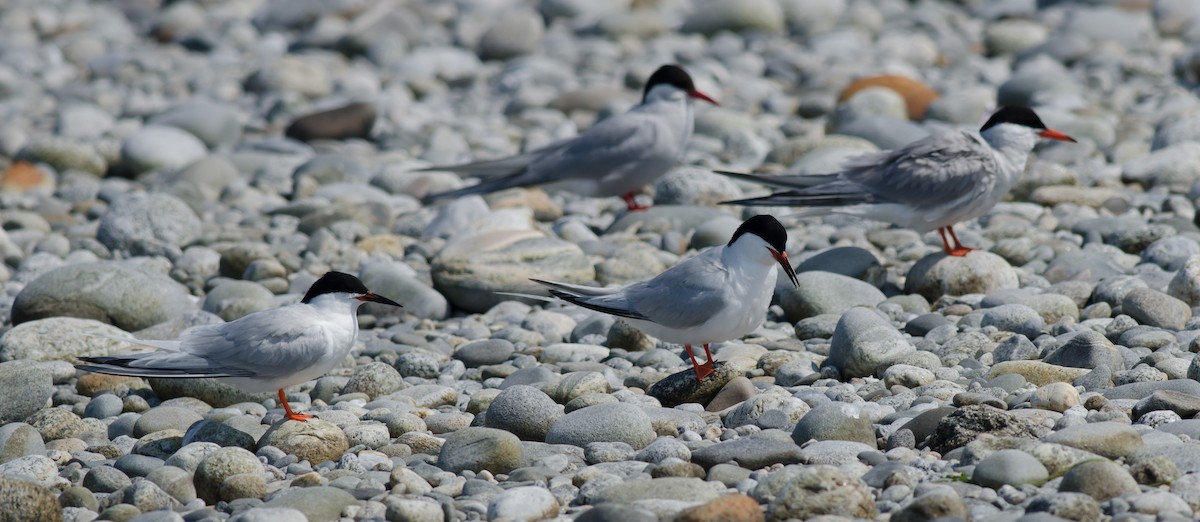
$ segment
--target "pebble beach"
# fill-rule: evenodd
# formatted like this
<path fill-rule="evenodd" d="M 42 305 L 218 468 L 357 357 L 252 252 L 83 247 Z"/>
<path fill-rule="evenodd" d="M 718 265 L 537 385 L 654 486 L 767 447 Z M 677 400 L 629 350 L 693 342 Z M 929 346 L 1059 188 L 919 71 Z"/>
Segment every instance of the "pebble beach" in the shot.
<path fill-rule="evenodd" d="M 0 7 L 0 415 L 0 521 L 139 522 L 443 521 L 718 522 L 786 521 L 1171 522 L 1200 518 L 1200 219 L 1200 1 L 1169 0 L 13 0 Z M 1040 143 L 1016 187 L 989 214 L 954 227 L 971 254 L 948 258 L 937 235 L 844 216 L 792 218 L 790 207 L 745 208 L 720 202 L 768 194 L 768 188 L 715 174 L 713 169 L 772 174 L 829 174 L 850 158 L 953 129 L 977 129 L 997 107 L 1032 106 L 1046 123 L 1079 141 Z M 326 376 L 286 390 L 289 404 L 315 419 L 288 422 L 274 393 L 251 394 L 211 379 L 142 379 L 76 371 L 78 359 L 138 350 L 120 338 L 175 339 L 184 330 L 294 303 L 329 270 L 348 272 L 404 308 L 367 303 L 359 313 L 360 337 L 350 356 Z M 657 340 L 606 314 L 510 294 L 546 294 L 531 278 L 610 287 L 644 280 L 729 239 L 742 221 L 761 212 L 783 220 L 799 285 L 780 276 L 764 325 L 743 338 L 713 345 L 716 373 L 699 383 L 682 347 Z M 694 131 L 681 164 L 642 192 L 648 210 L 628 212 L 622 200 L 533 187 L 423 204 L 425 196 L 472 183 L 454 173 L 418 169 L 509 156 L 571 137 L 639 102 L 645 81 L 661 64 L 680 64 L 719 105 L 696 104 Z"/>

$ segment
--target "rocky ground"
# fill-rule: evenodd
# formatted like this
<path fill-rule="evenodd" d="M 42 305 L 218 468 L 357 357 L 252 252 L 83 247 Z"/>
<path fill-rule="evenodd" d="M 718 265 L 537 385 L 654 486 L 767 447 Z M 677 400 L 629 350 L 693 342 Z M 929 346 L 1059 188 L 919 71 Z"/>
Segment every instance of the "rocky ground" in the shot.
<path fill-rule="evenodd" d="M 1200 4 L 1191 0 L 478 0 L 17 0 L 0 9 L 0 256 L 0 362 L 0 520 L 198 521 L 389 520 L 751 521 L 765 519 L 1174 521 L 1200 514 L 1200 339 L 1200 233 L 1195 220 L 1200 182 Z M 894 147 L 941 129 L 978 126 L 995 105 L 1033 104 L 1046 122 L 1081 141 L 1043 146 L 1010 198 L 985 217 L 957 227 L 964 242 L 984 248 L 964 258 L 942 257 L 937 236 L 844 218 L 789 220 L 789 253 L 798 264 L 800 288 L 781 285 L 764 326 L 747 338 L 717 345 L 718 373 L 699 386 L 677 347 L 658 342 L 612 319 L 567 306 L 521 303 L 494 291 L 533 292 L 528 276 L 605 285 L 643 279 L 727 238 L 747 212 L 715 203 L 765 191 L 712 174 L 707 168 L 820 173 L 861 152 Z M 232 319 L 293 301 L 329 269 L 349 271 L 406 308 L 364 307 L 360 347 L 332 374 L 288 391 L 291 404 L 318 417 L 307 423 L 285 422 L 274 397 L 249 395 L 213 382 L 145 380 L 76 373 L 73 358 L 128 349 L 111 337 L 172 338 L 188 326 Z M 419 167 L 506 155 L 567 137 L 637 101 L 642 82 L 659 64 L 681 62 L 721 107 L 697 106 L 696 131 L 682 167 L 647 189 L 656 207 L 627 214 L 621 201 L 522 189 L 425 207 L 421 195 L 463 185 L 454 174 L 410 172 Z"/>

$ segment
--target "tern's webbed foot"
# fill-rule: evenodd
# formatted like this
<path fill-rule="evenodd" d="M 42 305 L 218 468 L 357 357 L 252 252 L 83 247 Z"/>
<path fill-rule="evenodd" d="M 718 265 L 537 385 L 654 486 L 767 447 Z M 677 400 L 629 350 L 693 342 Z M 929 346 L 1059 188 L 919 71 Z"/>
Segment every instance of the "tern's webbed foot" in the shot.
<path fill-rule="evenodd" d="M 945 253 L 950 256 L 957 257 L 963 257 L 972 251 L 976 250 L 978 249 L 966 247 L 959 246 L 961 247 L 945 250 Z"/>
<path fill-rule="evenodd" d="M 703 382 L 705 378 L 713 374 L 714 372 L 710 363 L 703 365 L 698 365 L 694 367 L 698 382 Z"/>
<path fill-rule="evenodd" d="M 303 422 L 316 416 L 309 414 L 290 412 L 286 412 L 284 416 L 286 420 L 292 420 L 299 421 Z"/>

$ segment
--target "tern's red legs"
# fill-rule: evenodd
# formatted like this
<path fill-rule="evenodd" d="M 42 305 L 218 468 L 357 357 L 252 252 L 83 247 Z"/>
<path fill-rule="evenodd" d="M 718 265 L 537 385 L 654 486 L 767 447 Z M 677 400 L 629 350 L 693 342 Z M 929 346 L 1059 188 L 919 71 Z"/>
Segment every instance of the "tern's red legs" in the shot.
<path fill-rule="evenodd" d="M 704 345 L 707 357 L 707 361 L 703 365 L 698 362 L 693 352 L 691 345 L 684 345 L 693 365 L 698 381 L 701 382 L 709 375 L 713 374 L 714 370 L 712 368 L 713 362 L 711 353 L 708 344 Z"/>
<path fill-rule="evenodd" d="M 636 195 L 633 191 L 622 195 L 622 199 L 626 202 L 628 212 L 629 211 L 640 211 L 648 209 L 650 207 L 647 205 L 642 205 L 636 202 Z"/>
<path fill-rule="evenodd" d="M 945 253 L 950 256 L 961 257 L 966 255 L 971 251 L 977 249 L 964 246 L 959 240 L 951 226 L 938 228 L 938 231 L 943 242 Z M 953 248 L 947 238 L 947 232 L 953 241 Z"/>
<path fill-rule="evenodd" d="M 315 416 L 314 415 L 293 412 L 285 396 L 283 389 L 278 389 L 278 396 L 285 411 L 285 418 L 289 420 L 304 421 Z"/>

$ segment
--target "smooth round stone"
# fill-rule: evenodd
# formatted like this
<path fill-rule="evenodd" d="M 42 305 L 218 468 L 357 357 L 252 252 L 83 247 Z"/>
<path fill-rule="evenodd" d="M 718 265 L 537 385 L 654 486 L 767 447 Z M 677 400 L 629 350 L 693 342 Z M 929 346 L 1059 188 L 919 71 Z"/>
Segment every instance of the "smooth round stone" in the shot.
<path fill-rule="evenodd" d="M 195 484 L 198 497 L 209 503 L 215 503 L 221 499 L 221 487 L 226 478 L 234 475 L 263 472 L 262 465 L 254 454 L 242 448 L 227 447 L 218 449 L 201 460 L 195 471 Z"/>
<path fill-rule="evenodd" d="M 559 502 L 553 494 L 545 488 L 533 486 L 523 486 L 506 490 L 492 498 L 488 505 L 487 512 L 489 520 L 534 520 L 555 517 L 559 512 Z"/>
<path fill-rule="evenodd" d="M 184 408 L 159 406 L 144 412 L 134 425 L 134 436 L 139 438 L 150 433 L 171 429 L 185 431 L 193 424 L 202 420 L 202 416 L 193 411 Z"/>
<path fill-rule="evenodd" d="M 240 118 L 236 107 L 203 99 L 194 99 L 171 108 L 149 119 L 148 124 L 176 127 L 196 136 L 208 147 L 213 148 L 223 145 L 233 145 L 241 139 L 242 129 Z"/>
<path fill-rule="evenodd" d="M 232 446 L 240 447 L 250 450 L 256 449 L 256 442 L 254 436 L 244 431 L 238 429 L 228 424 L 216 422 L 209 420 L 203 420 L 191 425 L 185 433 L 182 442 L 185 446 L 194 442 L 211 442 L 223 447 Z M 259 419 L 254 417 L 253 427 L 257 430 Z"/>
<path fill-rule="evenodd" d="M 202 141 L 195 136 L 179 128 L 160 125 L 147 125 L 124 140 L 120 152 L 122 164 L 133 172 L 138 173 L 161 169 L 175 169 L 180 168 L 206 155 L 207 149 Z"/>
<path fill-rule="evenodd" d="M 324 139 L 368 138 L 376 120 L 377 112 L 374 103 L 356 102 L 326 110 L 303 115 L 292 121 L 285 129 L 285 135 L 290 138 L 305 142 Z"/>
<path fill-rule="evenodd" d="M 710 0 L 704 3 L 704 8 L 695 10 L 686 19 L 681 30 L 685 32 L 703 33 L 711 35 L 722 31 L 739 32 L 746 31 L 779 32 L 784 28 L 784 20 L 782 8 L 777 2 L 766 0 Z"/>
<path fill-rule="evenodd" d="M 349 447 L 347 436 L 337 425 L 317 418 L 312 418 L 305 421 L 286 421 L 275 424 L 259 439 L 258 448 L 273 446 L 289 454 L 295 455 L 298 459 L 318 463 L 328 461 L 337 461 Z"/>
<path fill-rule="evenodd" d="M 799 398 L 793 397 L 791 393 L 780 387 L 771 387 L 762 393 L 744 401 L 729 411 L 725 418 L 725 426 L 729 428 L 735 428 L 748 425 L 756 425 L 763 428 L 773 427 L 778 428 L 786 428 L 794 425 L 810 412 L 810 406 Z"/>
<path fill-rule="evenodd" d="M 1049 474 L 1044 465 L 1031 455 L 1019 450 L 1006 449 L 995 452 L 977 463 L 971 479 L 972 482 L 986 487 L 997 489 L 1004 485 L 1039 484 L 1049 478 Z"/>
<path fill-rule="evenodd" d="M 931 302 L 944 295 L 985 294 L 998 289 L 1015 288 L 1019 286 L 1017 273 L 1003 258 L 985 251 L 972 251 L 968 255 L 960 257 L 948 256 L 943 253 L 930 254 L 913 265 L 908 274 L 905 284 L 905 293 L 919 293 Z"/>
<path fill-rule="evenodd" d="M 219 284 L 206 295 L 203 304 L 203 310 L 216 315 L 227 321 L 232 321 L 253 313 L 273 308 L 273 301 L 274 295 L 262 285 L 250 281 L 228 280 Z"/>
<path fill-rule="evenodd" d="M 282 508 L 299 512 L 310 521 L 321 520 L 338 520 L 345 507 L 359 503 L 350 493 L 335 487 L 316 486 L 314 487 L 292 488 L 273 497 L 262 506 L 266 508 Z"/>
<path fill-rule="evenodd" d="M 630 403 L 610 403 L 592 406 L 573 411 L 558 419 L 551 427 L 546 436 L 546 442 L 552 444 L 567 444 L 583 447 L 592 442 L 603 441 L 624 442 L 636 449 L 641 449 L 654 440 L 655 436 L 650 419 L 642 409 Z"/>
<path fill-rule="evenodd" d="M 563 414 L 563 408 L 543 392 L 530 386 L 516 385 L 503 390 L 491 403 L 487 410 L 485 421 L 485 426 L 509 431 L 524 440 L 545 441 L 550 428 Z"/>
<path fill-rule="evenodd" d="M 438 466 L 449 471 L 458 472 L 465 470 L 480 472 L 486 470 L 492 473 L 507 473 L 526 464 L 524 452 L 519 439 L 511 433 L 498 429 L 479 427 L 468 427 L 447 436 L 438 456 Z"/>
<path fill-rule="evenodd" d="M 999 343 L 993 351 L 993 360 L 996 362 L 1004 362 L 1018 360 L 1030 360 L 1039 358 L 1040 352 L 1036 346 L 1024 335 L 1016 334 L 1008 337 Z"/>
<path fill-rule="evenodd" d="M 479 57 L 485 60 L 504 60 L 532 53 L 537 50 L 544 33 L 544 23 L 541 16 L 531 9 L 510 9 L 503 12 L 481 38 L 478 45 Z"/>
<path fill-rule="evenodd" d="M 872 307 L 884 301 L 887 297 L 875 286 L 849 276 L 821 271 L 810 271 L 797 274 L 798 286 L 788 284 L 780 297 L 780 303 L 788 317 L 788 321 L 798 321 L 806 318 L 823 314 L 841 314 L 852 308 L 861 306 Z"/>
<path fill-rule="evenodd" d="M 1070 384 L 1062 382 L 1052 382 L 1040 387 L 1035 393 L 1031 401 L 1031 405 L 1036 408 L 1060 412 L 1063 412 L 1072 407 L 1079 405 L 1079 395 L 1075 388 Z"/>
<path fill-rule="evenodd" d="M 824 363 L 836 369 L 842 378 L 872 376 L 879 365 L 907 353 L 915 351 L 912 345 L 886 320 L 873 310 L 865 308 L 851 308 L 843 314 L 831 340 L 828 359 Z"/>
<path fill-rule="evenodd" d="M 837 440 L 859 442 L 876 448 L 875 431 L 872 422 L 851 406 L 835 402 L 818 405 L 802 417 L 792 432 L 792 438 L 798 445 L 813 440 L 822 441 Z"/>
<path fill-rule="evenodd" d="M 172 466 L 163 466 L 146 474 L 146 479 L 155 483 L 163 490 L 181 503 L 186 504 L 197 498 L 196 491 L 192 478 L 192 474 L 180 468 Z"/>
<path fill-rule="evenodd" d="M 132 477 L 144 477 L 164 465 L 163 459 L 144 455 L 130 454 L 121 457 L 117 459 L 114 465 L 117 469 Z"/>
<path fill-rule="evenodd" d="M 82 485 L 90 491 L 100 493 L 112 493 L 120 490 L 128 486 L 132 483 L 129 477 L 123 472 L 111 466 L 101 466 L 90 469 L 84 477 Z"/>
<path fill-rule="evenodd" d="M 13 304 L 12 318 L 15 325 L 50 317 L 68 316 L 108 323 L 128 331 L 140 330 L 185 314 L 194 309 L 188 289 L 164 275 L 153 273 L 127 263 L 102 261 L 66 265 L 46 272 L 23 288 Z M 80 351 L 68 355 L 112 355 L 106 351 L 128 350 L 128 345 L 113 341 L 98 342 L 90 341 L 80 346 Z M 58 336 L 68 333 L 58 329 L 72 324 L 60 321 L 45 323 L 43 335 Z M 9 346 L 13 341 L 6 340 L 11 331 L 5 337 L 3 349 L 10 357 L 16 355 Z M 96 281 L 85 293 L 79 290 L 79 281 Z M 120 338 L 129 337 L 124 331 L 107 334 Z M 39 329 L 25 332 L 25 337 L 43 332 Z M 88 353 L 86 349 L 107 353 Z M 80 333 L 76 327 L 72 335 Z"/>
<path fill-rule="evenodd" d="M 869 488 L 862 480 L 832 466 L 824 465 L 814 465 L 795 469 L 787 474 L 786 478 L 781 475 L 782 485 L 778 486 L 778 493 L 768 503 L 767 516 L 772 520 L 798 519 L 803 520 L 824 515 L 855 519 L 873 519 L 876 515 L 876 506 Z M 759 487 L 767 486 L 760 483 Z"/>
<path fill-rule="evenodd" d="M 30 425 L 18 422 L 11 422 L 0 426 L 0 464 L 31 455 L 41 455 L 45 453 L 46 447 L 40 433 Z"/>
<path fill-rule="evenodd" d="M 54 391 L 52 378 L 49 372 L 37 364 L 22 360 L 13 360 L 0 363 L 0 425 L 16 422 L 23 422 L 40 410 L 46 407 Z"/>
<path fill-rule="evenodd" d="M 117 416 L 121 414 L 123 409 L 123 402 L 121 398 L 109 393 L 105 393 L 93 397 L 88 403 L 84 410 L 84 417 L 89 418 L 104 419 Z"/>
<path fill-rule="evenodd" d="M 463 362 L 466 367 L 471 368 L 502 363 L 508 360 L 516 350 L 511 342 L 501 339 L 482 339 L 461 345 L 455 351 L 453 357 Z"/>
<path fill-rule="evenodd" d="M 159 193 L 132 194 L 114 201 L 102 218 L 96 233 L 96 239 L 108 248 L 134 255 L 165 255 L 170 252 L 173 257 L 180 252 L 180 248 L 194 241 L 201 235 L 202 223 L 194 211 L 183 201 L 173 196 Z"/>
<path fill-rule="evenodd" d="M 1136 493 L 1140 491 L 1139 485 L 1124 467 L 1111 461 L 1087 461 L 1075 465 L 1065 474 L 1059 487 L 1060 491 L 1084 493 L 1101 502 L 1112 498 Z"/>
<path fill-rule="evenodd" d="M 1138 288 L 1129 292 L 1121 301 L 1122 311 L 1142 324 L 1172 330 L 1182 330 L 1192 315 L 1191 307 L 1186 303 L 1164 293 L 1148 288 Z"/>
<path fill-rule="evenodd" d="M 389 394 L 406 387 L 406 384 L 398 371 L 390 365 L 380 362 L 373 362 L 355 367 L 354 372 L 341 390 L 342 393 L 365 393 L 371 400 Z"/>
<path fill-rule="evenodd" d="M 18 478 L 0 477 L 0 502 L 10 514 L 20 513 L 20 518 L 13 516 L 13 520 L 49 521 L 62 520 L 63 510 L 56 498 L 56 493 L 49 488 Z"/>
<path fill-rule="evenodd" d="M 1029 338 L 1036 338 L 1046 326 L 1040 314 L 1035 310 L 1023 304 L 1004 304 L 996 307 L 984 309 L 980 327 L 992 326 L 1002 331 L 1007 331 L 1021 334 Z"/>
<path fill-rule="evenodd" d="M 595 279 L 594 267 L 577 245 L 544 236 L 537 232 L 524 230 L 509 231 L 505 230 L 456 235 L 431 261 L 431 275 L 436 289 L 458 308 L 471 312 L 483 312 L 509 298 L 495 292 L 527 293 L 537 295 L 544 293 L 544 287 L 530 281 L 532 277 L 569 283 L 581 284 Z"/>

